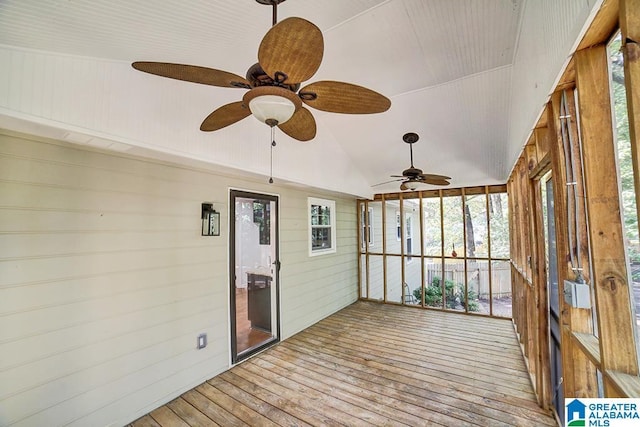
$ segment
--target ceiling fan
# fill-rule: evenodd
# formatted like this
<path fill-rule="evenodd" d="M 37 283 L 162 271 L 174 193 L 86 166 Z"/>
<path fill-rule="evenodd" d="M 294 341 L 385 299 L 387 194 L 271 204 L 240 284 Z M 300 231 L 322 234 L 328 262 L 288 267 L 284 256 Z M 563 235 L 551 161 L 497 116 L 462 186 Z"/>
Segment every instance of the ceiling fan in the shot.
<path fill-rule="evenodd" d="M 255 0 L 260 4 L 273 6 L 273 25 L 263 38 L 258 49 L 258 62 L 249 68 L 245 78 L 225 71 L 192 65 L 157 62 L 135 62 L 131 65 L 137 70 L 160 76 L 191 82 L 221 87 L 248 89 L 240 101 L 221 106 L 204 119 L 200 127 L 201 131 L 215 131 L 235 123 L 253 114 L 257 119 L 272 127 L 277 126 L 286 134 L 295 139 L 306 142 L 316 136 L 316 123 L 312 114 L 303 104 L 322 111 L 353 114 L 367 114 L 384 112 L 390 108 L 391 103 L 388 98 L 372 90 L 353 84 L 335 81 L 318 81 L 307 85 L 300 89 L 300 84 L 313 76 L 320 66 L 324 50 L 323 35 L 317 26 L 303 18 L 291 17 L 277 23 L 277 5 L 286 0 Z"/>
<path fill-rule="evenodd" d="M 420 169 L 416 168 L 413 164 L 413 156 L 412 145 L 418 141 L 419 137 L 416 133 L 406 133 L 403 137 L 403 141 L 410 145 L 410 154 L 411 166 L 403 171 L 401 175 L 391 175 L 392 178 L 399 178 L 374 185 L 373 187 L 394 182 L 402 181 L 399 189 L 403 191 L 408 190 L 415 190 L 419 184 L 428 184 L 432 185 L 445 186 L 450 184 L 449 181 L 451 178 L 447 176 L 434 174 L 426 174 Z"/>

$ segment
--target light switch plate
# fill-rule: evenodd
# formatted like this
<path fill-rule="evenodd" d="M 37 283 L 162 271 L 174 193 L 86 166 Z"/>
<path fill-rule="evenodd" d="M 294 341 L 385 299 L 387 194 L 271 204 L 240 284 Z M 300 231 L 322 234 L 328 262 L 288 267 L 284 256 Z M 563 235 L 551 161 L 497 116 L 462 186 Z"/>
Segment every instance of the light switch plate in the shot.
<path fill-rule="evenodd" d="M 201 333 L 203 334 L 198 335 L 197 340 L 197 349 L 201 349 L 206 347 L 207 343 L 207 337 L 206 333 Z"/>

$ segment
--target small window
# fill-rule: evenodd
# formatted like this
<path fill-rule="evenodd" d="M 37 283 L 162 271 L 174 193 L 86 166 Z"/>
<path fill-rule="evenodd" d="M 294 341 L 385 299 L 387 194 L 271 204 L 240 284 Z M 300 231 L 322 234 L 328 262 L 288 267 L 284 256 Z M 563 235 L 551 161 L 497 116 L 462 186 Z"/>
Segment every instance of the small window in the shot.
<path fill-rule="evenodd" d="M 361 215 L 361 228 L 362 226 L 361 235 L 361 247 L 364 252 L 366 248 L 367 241 L 369 246 L 373 246 L 374 242 L 373 238 L 373 234 L 371 231 L 373 220 L 373 208 L 369 207 L 368 210 L 368 215 L 365 219 L 365 214 L 364 203 L 363 205 Z"/>
<path fill-rule="evenodd" d="M 335 205 L 335 201 L 312 198 L 308 198 L 309 208 L 309 255 L 314 256 L 329 253 L 334 253 L 336 250 L 336 241 L 335 224 L 336 218 Z"/>
<path fill-rule="evenodd" d="M 411 214 L 406 214 L 405 222 L 406 242 L 406 249 L 407 261 L 411 261 L 412 257 L 411 257 L 413 250 L 413 218 Z"/>

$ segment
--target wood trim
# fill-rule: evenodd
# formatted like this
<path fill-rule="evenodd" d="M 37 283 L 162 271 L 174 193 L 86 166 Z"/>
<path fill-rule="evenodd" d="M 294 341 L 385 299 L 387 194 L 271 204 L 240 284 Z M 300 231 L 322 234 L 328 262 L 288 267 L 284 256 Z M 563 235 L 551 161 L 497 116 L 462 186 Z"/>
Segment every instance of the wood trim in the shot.
<path fill-rule="evenodd" d="M 385 195 L 382 196 L 381 205 L 382 237 L 382 249 L 383 247 L 382 256 L 383 285 L 383 301 L 387 302 L 387 263 L 386 232 L 386 200 Z"/>
<path fill-rule="evenodd" d="M 622 38 L 622 49 L 624 60 L 624 67 L 627 103 L 629 130 L 634 180 L 637 214 L 640 219 L 640 154 L 638 146 L 640 135 L 640 0 L 620 0 L 620 26 Z"/>
<path fill-rule="evenodd" d="M 440 189 L 416 191 L 409 193 L 408 192 L 400 193 L 376 193 L 371 201 L 380 201 L 383 197 L 387 200 L 399 200 L 400 194 L 409 195 L 414 198 L 417 198 L 421 196 L 424 198 L 432 198 L 446 196 L 452 196 L 461 195 L 462 191 L 462 187 L 458 188 Z M 488 185 L 489 193 L 502 193 L 507 192 L 507 184 Z M 468 191 L 468 194 L 481 194 L 483 190 L 484 186 L 476 186 L 472 187 L 464 187 L 465 191 Z M 360 200 L 368 200 L 366 199 L 357 199 Z"/>
<path fill-rule="evenodd" d="M 577 49 L 580 50 L 604 43 L 608 40 L 615 30 L 618 25 L 619 0 L 605 0 L 590 26 L 589 29 L 581 41 Z"/>
<path fill-rule="evenodd" d="M 629 285 L 623 237 L 624 233 L 619 213 L 620 209 L 618 194 L 610 189 L 617 189 L 616 158 L 610 100 L 607 51 L 603 44 L 577 52 L 575 56 L 577 88 L 579 94 L 580 122 L 582 133 L 590 243 L 593 262 L 593 279 L 600 337 L 600 350 L 603 370 L 614 370 L 633 375 L 638 375 L 637 350 L 635 345 Z M 613 391 L 605 380 L 605 393 L 608 397 Z"/>
<path fill-rule="evenodd" d="M 367 237 L 366 246 L 366 261 L 365 259 L 366 267 L 366 293 L 368 299 L 371 295 L 370 282 L 370 262 L 369 243 Z M 369 222 L 368 210 L 369 208 L 369 203 L 370 202 L 366 201 L 365 208 L 365 217 L 368 224 Z M 367 232 L 372 233 L 371 228 Z M 371 227 L 371 224 L 368 225 Z"/>
<path fill-rule="evenodd" d="M 424 257 L 425 259 L 424 250 L 424 214 L 423 197 L 421 193 L 419 195 L 420 225 L 420 250 L 421 258 L 420 256 L 421 280 L 421 295 L 424 296 L 425 281 L 424 268 Z M 421 306 L 424 307 L 424 301 L 421 301 Z M 403 289 L 404 291 L 404 284 Z"/>
<path fill-rule="evenodd" d="M 467 257 L 467 229 L 466 224 L 467 220 L 466 215 L 466 197 L 465 190 L 463 187 L 461 195 L 462 221 L 463 243 L 464 271 L 464 295 L 465 305 L 464 309 L 467 314 L 468 312 L 468 283 L 467 266 L 468 262 Z"/>
<path fill-rule="evenodd" d="M 573 340 L 581 349 L 587 356 L 597 369 L 600 369 L 601 362 L 599 342 L 598 338 L 592 334 L 573 332 L 571 334 Z"/>
<path fill-rule="evenodd" d="M 446 302 L 445 294 L 446 296 L 445 287 L 445 279 L 444 275 L 445 271 L 445 263 L 444 240 L 444 216 L 443 209 L 444 211 L 443 202 L 443 190 L 441 189 L 439 190 L 440 204 L 440 218 L 441 240 L 441 283 L 440 283 L 442 290 L 442 305 L 441 309 L 444 310 L 446 307 Z"/>
<path fill-rule="evenodd" d="M 485 186 L 485 209 L 487 213 L 486 217 L 487 225 L 487 256 L 489 261 L 488 264 L 488 271 L 489 293 L 489 314 L 493 316 L 493 291 L 492 293 L 493 285 L 492 273 L 491 252 L 491 231 L 490 210 L 489 193 L 488 186 Z M 514 295 L 512 290 L 512 300 Z"/>
<path fill-rule="evenodd" d="M 623 397 L 632 398 L 640 398 L 640 377 L 637 376 L 615 371 L 608 370 L 603 373 L 606 379 L 612 384 Z"/>
<path fill-rule="evenodd" d="M 358 285 L 358 299 L 362 298 L 362 270 L 361 265 L 363 256 L 367 256 L 363 253 L 362 246 L 362 230 L 363 226 L 362 219 L 362 209 L 366 206 L 366 201 L 357 201 L 356 206 L 357 206 L 356 215 L 357 231 L 356 231 L 358 250 L 357 263 Z M 364 226 L 366 227 L 366 220 L 365 218 Z M 365 247 L 369 244 L 365 244 Z"/>
<path fill-rule="evenodd" d="M 549 326 L 549 307 L 545 250 L 544 245 L 538 242 L 544 242 L 544 227 L 543 216 L 541 183 L 539 179 L 531 181 L 533 195 L 534 211 L 534 225 L 533 238 L 538 244 L 534 245 L 535 263 L 534 267 L 535 286 L 537 294 L 537 324 L 538 342 L 537 355 L 539 368 L 536 377 L 536 388 L 538 400 L 541 407 L 548 409 L 552 408 L 551 368 Z"/>

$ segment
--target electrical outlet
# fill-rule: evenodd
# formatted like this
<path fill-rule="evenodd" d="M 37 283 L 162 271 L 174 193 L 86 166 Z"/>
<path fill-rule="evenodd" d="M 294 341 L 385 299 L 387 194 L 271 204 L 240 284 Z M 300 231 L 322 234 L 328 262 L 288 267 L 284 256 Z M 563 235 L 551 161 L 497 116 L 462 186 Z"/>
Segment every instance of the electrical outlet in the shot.
<path fill-rule="evenodd" d="M 202 349 L 206 347 L 207 343 L 207 337 L 206 333 L 201 333 L 203 334 L 198 335 L 197 340 L 197 349 Z"/>

